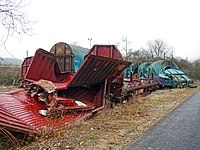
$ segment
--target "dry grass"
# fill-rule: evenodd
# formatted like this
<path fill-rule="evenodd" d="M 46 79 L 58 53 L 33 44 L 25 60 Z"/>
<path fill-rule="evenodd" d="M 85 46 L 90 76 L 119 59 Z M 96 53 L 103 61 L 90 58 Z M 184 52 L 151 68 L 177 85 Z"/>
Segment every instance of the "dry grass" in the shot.
<path fill-rule="evenodd" d="M 140 135 L 148 129 L 160 119 L 176 107 L 191 95 L 200 89 L 199 87 L 194 89 L 188 88 L 181 89 L 163 90 L 157 91 L 145 97 L 135 97 L 129 102 L 125 104 L 119 104 L 112 109 L 105 109 L 99 113 L 94 117 L 84 121 L 78 122 L 68 126 L 64 129 L 47 137 L 40 138 L 29 146 L 23 149 L 38 148 L 63 149 L 92 149 L 90 150 L 99 149 L 103 150 L 112 149 L 121 149 L 129 144 Z"/>
<path fill-rule="evenodd" d="M 1 84 L 0 88 L 0 92 L 5 92 L 16 89 L 18 88 L 15 86 L 2 86 Z"/>

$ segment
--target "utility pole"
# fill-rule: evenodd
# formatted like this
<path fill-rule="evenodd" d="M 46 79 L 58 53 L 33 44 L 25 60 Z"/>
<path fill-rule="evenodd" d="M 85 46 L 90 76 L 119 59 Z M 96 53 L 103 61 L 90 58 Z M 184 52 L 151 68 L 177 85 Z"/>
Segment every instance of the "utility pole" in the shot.
<path fill-rule="evenodd" d="M 90 43 L 90 47 L 91 49 L 91 44 L 92 38 L 88 38 L 88 39 Z"/>
<path fill-rule="evenodd" d="M 127 58 L 128 48 L 128 40 L 126 35 L 125 40 L 125 44 L 126 56 Z"/>
<path fill-rule="evenodd" d="M 124 41 L 124 46 L 122 48 L 125 52 L 125 59 L 127 59 L 128 55 L 128 44 L 130 44 L 130 42 L 128 40 L 127 36 L 123 36 L 121 40 L 122 40 L 123 43 Z"/>
<path fill-rule="evenodd" d="M 26 52 L 26 57 L 28 57 L 28 49 Z"/>

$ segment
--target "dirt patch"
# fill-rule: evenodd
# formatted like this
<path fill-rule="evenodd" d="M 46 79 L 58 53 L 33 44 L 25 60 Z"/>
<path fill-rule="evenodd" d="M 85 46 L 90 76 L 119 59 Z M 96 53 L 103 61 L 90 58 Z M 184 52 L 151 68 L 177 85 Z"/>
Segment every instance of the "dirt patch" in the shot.
<path fill-rule="evenodd" d="M 187 98 L 194 93 L 200 89 L 199 87 L 197 88 L 172 89 L 166 90 L 160 90 L 153 93 L 145 97 L 135 97 L 131 99 L 128 103 L 124 104 L 120 104 L 116 105 L 113 109 L 105 109 L 99 112 L 94 116 L 90 119 L 75 123 L 66 127 L 58 132 L 52 134 L 41 138 L 39 138 L 28 146 L 24 147 L 23 149 L 53 149 L 80 149 L 85 150 L 92 149 L 90 150 L 99 149 L 103 150 L 112 149 L 122 149 L 128 145 L 140 135 L 148 129 L 160 119 L 172 110 L 181 103 Z"/>

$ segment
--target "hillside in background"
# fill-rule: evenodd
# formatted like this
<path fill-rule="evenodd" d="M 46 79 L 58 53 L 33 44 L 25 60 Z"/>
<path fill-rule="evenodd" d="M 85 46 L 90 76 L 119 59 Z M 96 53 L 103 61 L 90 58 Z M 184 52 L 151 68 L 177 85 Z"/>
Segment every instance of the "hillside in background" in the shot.
<path fill-rule="evenodd" d="M 22 60 L 15 58 L 4 58 L 0 57 L 0 65 L 21 65 L 22 61 Z"/>

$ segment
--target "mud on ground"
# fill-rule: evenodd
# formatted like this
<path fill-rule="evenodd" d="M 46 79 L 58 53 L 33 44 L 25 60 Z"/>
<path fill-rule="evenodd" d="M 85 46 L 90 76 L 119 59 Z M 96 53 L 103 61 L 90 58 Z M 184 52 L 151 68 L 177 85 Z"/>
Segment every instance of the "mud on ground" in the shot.
<path fill-rule="evenodd" d="M 74 123 L 57 132 L 47 136 L 39 138 L 36 141 L 25 147 L 22 149 L 49 149 L 56 150 L 73 149 L 90 150 L 99 149 L 103 150 L 114 149 L 116 150 L 125 148 L 129 144 L 140 135 L 148 129 L 154 124 L 161 118 L 171 111 L 181 103 L 188 97 L 200 89 L 199 86 L 198 88 L 170 89 L 157 91 L 145 97 L 138 96 L 131 99 L 128 103 L 122 104 L 117 104 L 114 108 L 110 109 L 105 109 L 97 113 L 96 115 L 89 119 Z"/>

